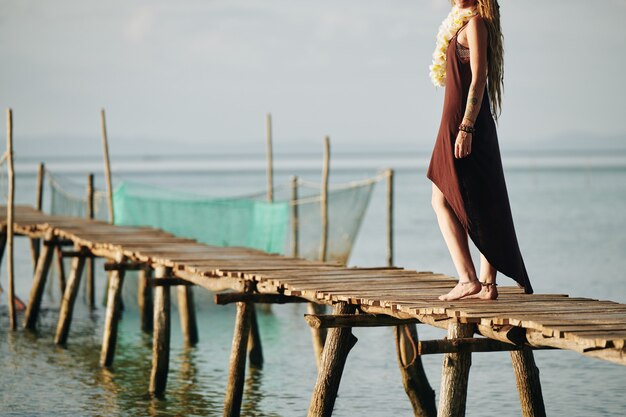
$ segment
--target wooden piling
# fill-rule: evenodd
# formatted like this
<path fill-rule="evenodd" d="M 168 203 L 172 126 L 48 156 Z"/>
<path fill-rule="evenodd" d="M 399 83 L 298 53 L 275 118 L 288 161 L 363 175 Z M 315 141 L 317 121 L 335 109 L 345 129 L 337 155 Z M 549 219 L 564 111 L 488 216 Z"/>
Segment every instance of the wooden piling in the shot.
<path fill-rule="evenodd" d="M 87 299 L 88 305 L 91 309 L 95 309 L 95 260 L 92 256 L 87 259 L 87 276 L 86 283 Z M 92 173 L 87 176 L 87 218 L 94 219 L 94 174 Z"/>
<path fill-rule="evenodd" d="M 388 169 L 385 173 L 387 189 L 387 195 L 386 208 L 387 214 L 386 218 L 387 222 L 386 227 L 387 249 L 387 267 L 393 267 L 394 261 L 393 229 L 394 221 L 393 211 L 394 211 L 394 169 Z"/>
<path fill-rule="evenodd" d="M 424 370 L 421 358 L 417 351 L 418 337 L 417 329 L 415 324 L 407 324 L 394 327 L 394 330 L 398 363 L 402 379 L 403 385 L 412 406 L 415 417 L 435 417 L 437 413 L 435 398 L 435 393 L 430 384 Z"/>
<path fill-rule="evenodd" d="M 156 286 L 154 289 L 154 328 L 153 333 L 152 366 L 150 380 L 149 392 L 156 397 L 162 397 L 166 388 L 169 368 L 170 339 L 171 331 L 171 311 L 170 286 Z M 165 267 L 159 266 L 155 268 L 155 280 L 169 276 L 171 272 Z"/>
<path fill-rule="evenodd" d="M 117 270 L 110 272 L 107 295 L 107 303 L 103 336 L 102 348 L 100 358 L 100 365 L 104 367 L 111 367 L 113 363 L 117 339 L 118 323 L 121 316 L 121 293 L 125 271 L 122 267 Z M 125 259 L 120 253 L 116 257 L 116 262 L 122 264 Z"/>
<path fill-rule="evenodd" d="M 525 349 L 510 352 L 520 398 L 522 416 L 527 417 L 545 417 L 546 413 L 542 393 L 539 372 L 534 360 L 532 349 L 526 348 Z"/>
<path fill-rule="evenodd" d="M 352 333 L 351 328 L 333 328 L 329 330 L 328 335 L 324 349 L 316 383 L 312 396 L 307 416 L 310 417 L 327 417 L 331 415 L 333 410 L 344 366 L 349 352 L 358 339 Z M 339 302 L 334 305 L 333 314 L 353 314 L 356 310 L 356 306 L 343 302 Z"/>
<path fill-rule="evenodd" d="M 53 230 L 49 230 L 45 235 L 44 242 L 37 264 L 30 293 L 29 302 L 25 313 L 24 324 L 24 328 L 31 330 L 35 329 L 41 304 L 43 294 L 50 267 L 52 262 L 52 258 L 55 250 Z"/>
<path fill-rule="evenodd" d="M 58 345 L 65 345 L 68 337 L 71 324 L 73 311 L 83 269 L 86 259 L 84 256 L 77 256 L 72 259 L 72 267 L 67 285 L 62 299 L 55 338 L 55 343 Z"/>
<path fill-rule="evenodd" d="M 313 348 L 317 367 L 319 371 L 321 368 L 321 364 L 323 351 L 327 337 L 328 330 L 326 328 L 310 327 L 312 338 Z M 312 315 L 316 315 L 325 314 L 326 312 L 325 306 L 316 303 L 310 302 L 307 305 L 307 314 Z"/>
<path fill-rule="evenodd" d="M 291 248 L 292 256 L 297 258 L 299 255 L 299 213 L 297 201 L 298 201 L 298 177 L 292 176 L 290 180 L 291 186 L 291 233 L 292 231 L 291 240 Z"/>
<path fill-rule="evenodd" d="M 250 336 L 248 340 L 247 348 L 251 366 L 258 368 L 262 368 L 264 360 L 259 328 L 257 319 L 256 304 L 252 303 L 251 305 L 250 320 Z M 271 307 L 271 304 L 261 304 L 268 309 Z"/>
<path fill-rule="evenodd" d="M 62 294 L 64 294 L 66 287 L 66 281 L 65 266 L 63 260 L 62 247 L 57 245 L 55 253 L 55 262 L 57 270 L 57 274 L 59 282 L 60 292 Z"/>
<path fill-rule="evenodd" d="M 109 222 L 114 225 L 114 219 L 113 194 L 111 172 L 109 153 L 108 139 L 105 114 L 105 109 L 101 109 L 101 126 L 103 145 L 104 162 L 105 176 L 107 191 L 107 198 L 109 213 Z"/>
<path fill-rule="evenodd" d="M 177 287 L 179 313 L 181 329 L 183 334 L 183 340 L 187 346 L 192 346 L 198 343 L 199 338 L 198 333 L 193 294 L 193 290 L 191 286 L 182 285 Z"/>
<path fill-rule="evenodd" d="M 232 417 L 239 416 L 242 402 L 245 374 L 247 338 L 250 332 L 250 325 L 252 308 L 253 304 L 249 302 L 237 302 L 237 311 L 230 358 L 229 369 L 229 376 L 227 384 L 227 389 L 225 397 L 224 410 L 223 417 Z"/>
<path fill-rule="evenodd" d="M 8 191 L 7 214 L 7 259 L 8 281 L 8 301 L 10 325 L 11 330 L 17 329 L 17 316 L 15 300 L 14 275 L 14 210 L 15 190 L 13 143 L 13 125 L 12 108 L 7 109 L 7 150 L 8 176 Z"/>
<path fill-rule="evenodd" d="M 471 353 L 449 353 L 444 355 L 440 394 L 438 417 L 461 417 L 465 415 L 469 371 L 471 366 Z M 470 324 L 456 323 L 450 323 L 448 329 L 448 339 L 459 338 L 468 338 L 473 336 L 474 332 L 474 325 Z"/>
<path fill-rule="evenodd" d="M 153 319 L 154 315 L 153 300 L 153 287 L 151 283 L 152 279 L 152 269 L 145 268 L 138 271 L 138 306 L 140 314 L 141 329 L 143 332 L 150 333 L 153 331 Z"/>
<path fill-rule="evenodd" d="M 41 212 L 43 207 L 43 193 L 45 173 L 45 165 L 41 162 L 38 167 L 37 181 L 36 190 L 36 202 L 35 206 L 37 210 Z M 31 249 L 31 253 L 33 261 L 33 271 L 36 269 L 37 261 L 38 260 L 41 248 L 41 239 L 37 238 L 30 238 Z"/>

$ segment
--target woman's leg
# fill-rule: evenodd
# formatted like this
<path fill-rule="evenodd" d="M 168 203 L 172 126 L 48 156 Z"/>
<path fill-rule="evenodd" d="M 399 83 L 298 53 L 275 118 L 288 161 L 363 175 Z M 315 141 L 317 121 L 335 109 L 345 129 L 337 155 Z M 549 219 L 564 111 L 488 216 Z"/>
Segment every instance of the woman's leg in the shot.
<path fill-rule="evenodd" d="M 482 299 L 493 300 L 497 299 L 498 295 L 496 284 L 496 278 L 497 270 L 493 267 L 481 252 L 480 275 L 480 280 L 483 284 L 481 291 L 479 293 L 465 297 L 466 298 L 478 298 Z"/>
<path fill-rule="evenodd" d="M 439 299 L 445 301 L 459 299 L 477 293 L 481 290 L 481 285 L 477 279 L 474 265 L 472 261 L 469 249 L 467 234 L 443 194 L 433 182 L 432 189 L 432 204 L 433 208 L 436 213 L 439 225 L 445 241 L 447 245 L 459 277 L 459 284 L 447 294 L 439 297 Z"/>

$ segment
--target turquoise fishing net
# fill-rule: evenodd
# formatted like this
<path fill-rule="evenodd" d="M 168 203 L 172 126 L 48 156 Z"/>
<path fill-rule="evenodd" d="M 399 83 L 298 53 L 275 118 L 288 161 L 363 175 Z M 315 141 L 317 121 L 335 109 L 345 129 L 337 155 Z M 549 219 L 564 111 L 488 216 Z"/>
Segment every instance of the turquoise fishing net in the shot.
<path fill-rule="evenodd" d="M 288 187 L 276 187 L 273 202 L 268 202 L 264 192 L 249 196 L 226 198 L 217 198 L 124 180 L 113 192 L 115 224 L 135 226 L 152 226 L 182 237 L 217 246 L 236 246 L 254 248 L 270 253 L 293 255 L 294 216 L 297 212 L 298 257 L 314 260 L 319 260 L 322 235 L 320 184 L 299 180 L 297 184 L 297 199 L 292 201 L 292 189 Z M 330 186 L 328 194 L 328 220 L 329 226 L 327 260 L 347 264 L 366 211 L 375 184 L 381 177 L 377 177 L 350 183 Z M 86 185 L 49 172 L 50 214 L 84 217 L 86 212 Z M 109 217 L 105 191 L 95 190 L 95 218 L 106 221 Z"/>
<path fill-rule="evenodd" d="M 144 226 L 154 226 L 178 236 L 196 239 L 200 242 L 218 246 L 239 246 L 259 249 L 271 253 L 283 253 L 286 243 L 289 220 L 289 203 L 284 201 L 272 203 L 244 198 L 209 198 L 143 184 L 124 182 L 114 191 L 114 203 L 115 223 L 121 225 Z"/>

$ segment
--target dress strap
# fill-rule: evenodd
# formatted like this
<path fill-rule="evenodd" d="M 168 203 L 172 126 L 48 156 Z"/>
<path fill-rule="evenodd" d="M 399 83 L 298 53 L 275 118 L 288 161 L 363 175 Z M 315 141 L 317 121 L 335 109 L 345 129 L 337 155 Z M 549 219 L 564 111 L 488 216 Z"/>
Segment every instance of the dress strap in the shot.
<path fill-rule="evenodd" d="M 453 37 L 457 37 L 461 30 L 465 28 L 471 19 L 471 17 L 464 25 L 459 28 Z"/>

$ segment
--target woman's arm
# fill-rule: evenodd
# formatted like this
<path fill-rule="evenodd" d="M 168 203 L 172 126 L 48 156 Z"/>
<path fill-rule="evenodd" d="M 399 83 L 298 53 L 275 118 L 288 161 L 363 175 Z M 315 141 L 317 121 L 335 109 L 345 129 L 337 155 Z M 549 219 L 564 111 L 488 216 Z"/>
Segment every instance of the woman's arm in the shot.
<path fill-rule="evenodd" d="M 472 76 L 472 80 L 470 85 L 463 123 L 473 126 L 478 115 L 480 109 L 487 80 L 487 72 L 488 68 L 487 55 L 487 49 L 488 35 L 486 27 L 481 17 L 479 16 L 471 19 L 467 28 L 467 35 L 470 52 L 470 64 Z"/>
<path fill-rule="evenodd" d="M 486 27 L 481 17 L 478 16 L 471 19 L 468 23 L 466 31 L 470 50 L 470 64 L 472 76 L 472 80 L 469 89 L 465 112 L 462 123 L 473 127 L 479 112 L 483 98 L 486 82 L 487 84 L 487 70 L 488 66 L 487 57 L 487 49 L 488 35 Z M 454 154 L 455 158 L 462 158 L 468 156 L 471 151 L 473 135 L 465 131 L 459 130 L 455 144 Z"/>

